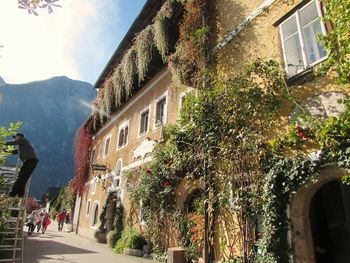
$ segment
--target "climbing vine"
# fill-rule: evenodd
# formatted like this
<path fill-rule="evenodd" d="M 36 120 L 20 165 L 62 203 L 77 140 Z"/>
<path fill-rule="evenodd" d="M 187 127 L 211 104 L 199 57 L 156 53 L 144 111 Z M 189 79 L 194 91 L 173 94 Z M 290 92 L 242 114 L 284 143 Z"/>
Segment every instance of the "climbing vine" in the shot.
<path fill-rule="evenodd" d="M 192 0 L 184 3 L 185 13 L 184 18 L 179 27 L 180 29 L 180 36 L 176 46 L 176 51 L 169 58 L 172 63 L 173 73 L 176 77 L 180 79 L 182 83 L 192 87 L 200 87 L 203 80 L 203 75 L 207 65 L 206 54 L 208 45 L 207 45 L 209 29 L 207 19 L 205 19 L 207 16 L 208 1 L 202 0 Z"/>
<path fill-rule="evenodd" d="M 350 27 L 349 23 L 350 19 L 350 2 L 346 0 L 328 0 L 325 5 L 326 9 L 325 16 L 325 22 L 333 28 L 328 32 L 326 36 L 321 36 L 321 38 L 323 45 L 328 51 L 329 57 L 323 65 L 323 71 L 327 71 L 330 69 L 334 69 L 338 76 L 338 83 L 349 83 L 350 81 Z"/>
<path fill-rule="evenodd" d="M 239 197 L 249 192 L 247 186 L 252 183 L 259 184 L 262 173 L 261 160 L 265 158 L 268 133 L 279 105 L 279 99 L 285 86 L 278 64 L 272 61 L 257 61 L 251 65 L 238 77 L 226 83 L 214 82 L 213 87 L 206 89 L 195 95 L 188 95 L 178 125 L 171 127 L 167 130 L 169 139 L 166 144 L 155 151 L 153 160 L 148 167 L 141 169 L 137 174 L 133 173 L 127 191 L 135 204 L 142 203 L 144 216 L 146 220 L 146 233 L 153 233 L 148 237 L 162 249 L 166 248 L 165 239 L 158 238 L 165 235 L 165 225 L 169 223 L 169 218 L 181 218 L 176 209 L 176 199 L 175 192 L 182 180 L 193 180 L 201 184 L 205 183 L 204 174 L 209 181 L 208 190 L 210 217 L 209 228 L 211 240 L 213 237 L 219 214 L 225 214 L 230 208 L 229 200 L 232 194 L 241 201 L 236 203 L 240 208 L 244 207 L 246 217 L 240 217 L 239 220 L 252 224 L 255 213 L 251 207 L 256 207 L 254 201 L 247 198 L 242 201 Z M 178 240 L 181 244 L 188 245 L 188 250 L 200 246 L 197 239 L 192 242 L 180 242 L 185 238 L 180 236 Z M 243 237 L 246 229 L 240 229 L 240 236 L 248 242 L 248 237 Z M 222 220 L 236 220 L 232 218 L 222 218 Z M 214 256 L 213 247 L 210 253 Z M 177 223 L 170 227 L 178 227 Z M 247 228 L 253 227 L 247 224 Z"/>
<path fill-rule="evenodd" d="M 153 40 L 154 36 L 154 31 L 153 26 L 149 25 L 142 31 L 137 35 L 134 45 L 135 45 L 135 51 L 137 55 L 136 65 L 137 65 L 138 78 L 139 84 L 143 81 L 147 73 L 149 64 L 150 64 L 152 57 L 152 55 L 154 44 Z"/>
<path fill-rule="evenodd" d="M 109 116 L 111 112 L 112 102 L 112 92 L 111 81 L 107 81 L 104 89 L 103 100 L 102 107 L 101 111 L 102 109 L 103 114 L 105 114 L 108 116 Z"/>
<path fill-rule="evenodd" d="M 146 223 L 145 235 L 150 242 L 154 245 L 155 249 L 164 251 L 169 238 L 167 230 L 174 226 L 171 219 L 175 211 L 174 200 L 176 199 L 175 195 L 175 191 L 181 179 L 177 168 L 180 163 L 179 157 L 181 156 L 176 148 L 170 144 L 159 148 L 154 153 L 154 160 L 145 167 L 141 167 L 131 172 L 127 175 L 126 188 L 130 199 L 132 203 L 133 208 L 139 208 L 142 202 L 142 218 Z M 129 221 L 134 219 L 129 219 Z"/>
<path fill-rule="evenodd" d="M 291 248 L 287 240 L 287 232 L 291 228 L 288 216 L 286 211 L 292 197 L 301 187 L 312 180 L 317 180 L 317 176 L 325 165 L 333 164 L 340 168 L 350 171 L 350 125 L 349 121 L 350 113 L 350 100 L 342 102 L 346 104 L 346 110 L 339 116 L 333 116 L 325 120 L 315 118 L 308 114 L 301 114 L 296 121 L 302 122 L 304 127 L 299 126 L 297 122 L 290 125 L 287 132 L 276 141 L 271 142 L 271 153 L 266 164 L 268 171 L 264 180 L 263 203 L 263 213 L 265 217 L 264 226 L 264 234 L 262 242 L 263 253 L 265 262 L 289 262 Z M 319 152 L 314 158 L 309 158 L 309 153 L 304 150 L 311 147 L 307 145 L 313 145 L 314 150 Z M 347 175 L 342 179 L 345 183 L 349 180 Z"/>
<path fill-rule="evenodd" d="M 92 136 L 91 132 L 92 130 L 90 122 L 80 128 L 77 132 L 75 139 L 74 160 L 75 158 L 75 176 L 73 180 L 73 185 L 75 192 L 81 196 L 84 191 L 86 181 L 87 181 L 90 169 L 90 160 L 92 140 Z"/>
<path fill-rule="evenodd" d="M 173 5 L 170 1 L 166 1 L 157 14 L 154 21 L 154 43 L 162 57 L 164 61 L 165 60 L 169 49 L 169 43 L 168 34 L 166 31 L 166 22 L 172 17 L 173 9 Z"/>
<path fill-rule="evenodd" d="M 169 45 L 168 41 L 169 39 L 169 33 L 166 29 L 166 24 L 173 13 L 173 6 L 177 3 L 182 3 L 186 1 L 179 1 L 167 0 L 163 5 L 157 14 L 154 20 L 154 24 L 149 25 L 135 36 L 135 38 L 127 51 L 122 58 L 120 63 L 115 68 L 113 72 L 108 76 L 103 84 L 99 97 L 103 103 L 97 106 L 98 110 L 92 114 L 99 114 L 99 119 L 102 123 L 107 115 L 109 115 L 110 107 L 108 106 L 113 100 L 117 109 L 120 105 L 123 97 L 128 98 L 131 94 L 133 86 L 138 79 L 138 85 L 144 80 L 147 73 L 149 64 L 151 63 L 153 50 L 155 46 L 162 57 L 163 61 L 167 60 Z M 106 92 L 105 89 L 110 89 L 114 92 Z M 94 118 L 96 123 L 97 118 L 95 116 Z"/>
<path fill-rule="evenodd" d="M 122 78 L 124 87 L 124 92 L 125 90 L 126 97 L 129 97 L 131 93 L 137 71 L 136 60 L 137 53 L 134 47 L 131 47 L 127 52 L 123 58 L 121 65 Z"/>

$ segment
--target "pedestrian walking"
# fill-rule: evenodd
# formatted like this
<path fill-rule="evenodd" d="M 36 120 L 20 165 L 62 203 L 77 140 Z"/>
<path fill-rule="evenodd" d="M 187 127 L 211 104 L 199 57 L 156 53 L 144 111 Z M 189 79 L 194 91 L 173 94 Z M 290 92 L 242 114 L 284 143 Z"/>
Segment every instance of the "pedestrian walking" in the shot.
<path fill-rule="evenodd" d="M 40 213 L 37 213 L 36 219 L 35 217 L 36 223 L 37 233 L 39 233 L 40 229 L 41 229 L 43 216 L 44 216 L 44 212 L 42 211 L 38 212 Z"/>
<path fill-rule="evenodd" d="M 65 222 L 66 224 L 70 224 L 70 217 L 69 212 L 66 212 Z"/>
<path fill-rule="evenodd" d="M 32 235 L 33 232 L 35 227 L 34 222 L 35 224 L 35 219 L 36 213 L 34 209 L 31 214 L 27 217 L 27 221 L 28 220 L 26 225 L 28 228 L 28 235 Z"/>
<path fill-rule="evenodd" d="M 58 226 L 58 231 L 62 231 L 64 223 L 66 216 L 65 210 L 61 211 L 57 216 Z"/>
<path fill-rule="evenodd" d="M 45 213 L 42 220 L 42 234 L 45 234 L 46 230 L 48 226 L 51 222 L 50 216 L 49 213 L 45 212 Z"/>
<path fill-rule="evenodd" d="M 20 169 L 18 177 L 16 181 L 13 186 L 12 190 L 9 195 L 9 196 L 13 197 L 17 196 L 22 198 L 24 196 L 26 183 L 30 177 L 36 167 L 39 160 L 35 151 L 31 144 L 25 137 L 23 133 L 18 133 L 13 136 L 14 141 L 9 141 L 5 142 L 5 147 L 4 150 L 12 154 L 19 154 L 19 158 L 23 163 Z M 17 149 L 13 151 L 9 151 L 7 146 L 17 146 Z"/>

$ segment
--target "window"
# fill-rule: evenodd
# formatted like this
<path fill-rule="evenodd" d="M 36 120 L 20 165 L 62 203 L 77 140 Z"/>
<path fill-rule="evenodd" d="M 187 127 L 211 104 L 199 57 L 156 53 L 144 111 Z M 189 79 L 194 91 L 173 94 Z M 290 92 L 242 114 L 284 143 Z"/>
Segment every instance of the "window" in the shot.
<path fill-rule="evenodd" d="M 91 163 L 94 163 L 95 160 L 96 148 L 93 148 L 92 152 L 91 153 Z"/>
<path fill-rule="evenodd" d="M 145 109 L 147 110 L 142 111 L 140 115 L 140 126 L 139 135 L 143 135 L 147 133 L 148 132 L 149 120 L 149 109 Z"/>
<path fill-rule="evenodd" d="M 145 225 L 144 216 L 144 209 L 142 201 L 140 202 L 139 211 L 139 224 L 141 225 Z"/>
<path fill-rule="evenodd" d="M 112 188 L 115 189 L 117 188 L 120 187 L 121 176 L 122 166 L 122 161 L 123 160 L 119 159 L 116 165 L 115 174 L 114 179 L 113 177 Z"/>
<path fill-rule="evenodd" d="M 108 156 L 110 144 L 111 136 L 108 136 L 105 141 L 104 153 L 103 155 L 105 159 L 107 156 Z"/>
<path fill-rule="evenodd" d="M 90 226 L 92 227 L 96 226 L 96 225 L 98 222 L 99 213 L 98 209 L 99 211 L 99 206 L 97 201 L 95 201 L 93 206 L 91 218 L 90 222 Z"/>
<path fill-rule="evenodd" d="M 186 94 L 182 94 L 180 97 L 180 108 L 184 106 L 186 99 Z"/>
<path fill-rule="evenodd" d="M 156 111 L 155 122 L 156 126 L 163 125 L 166 123 L 166 116 L 167 112 L 166 107 L 166 96 L 164 96 L 157 101 L 156 106 Z"/>
<path fill-rule="evenodd" d="M 126 124 L 121 125 L 119 129 L 118 144 L 118 148 L 121 148 L 127 145 L 128 139 L 129 126 L 129 122 L 124 123 Z"/>
<path fill-rule="evenodd" d="M 95 157 L 95 161 L 99 159 L 100 157 L 100 147 L 101 149 L 100 145 L 101 144 L 97 145 L 95 154 L 94 159 Z"/>
<path fill-rule="evenodd" d="M 326 34 L 326 30 L 321 18 L 322 14 L 320 4 L 318 0 L 314 0 L 296 11 L 286 20 L 279 25 L 282 42 L 283 52 L 286 67 L 287 76 L 291 77 L 320 62 L 326 58 L 327 54 L 325 50 L 317 39 L 319 34 Z"/>
<path fill-rule="evenodd" d="M 89 216 L 90 212 L 91 200 L 89 200 L 87 201 L 86 210 L 86 216 Z"/>
<path fill-rule="evenodd" d="M 97 183 L 97 179 L 94 179 L 93 181 L 92 190 L 92 194 L 95 194 Z"/>

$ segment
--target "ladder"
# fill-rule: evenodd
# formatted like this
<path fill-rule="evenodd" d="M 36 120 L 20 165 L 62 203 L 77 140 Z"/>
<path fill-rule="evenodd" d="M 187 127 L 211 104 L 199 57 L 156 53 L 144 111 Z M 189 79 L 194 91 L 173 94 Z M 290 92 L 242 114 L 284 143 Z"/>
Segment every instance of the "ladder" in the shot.
<path fill-rule="evenodd" d="M 17 197 L 7 197 L 7 208 L 0 211 L 2 215 L 1 219 L 3 227 L 0 230 L 0 262 L 14 263 L 18 262 L 23 263 L 24 253 L 24 227 L 26 216 L 26 211 L 25 206 L 29 188 L 30 182 L 30 178 L 26 185 L 25 195 L 21 198 Z M 19 161 L 16 166 L 15 173 L 15 177 L 7 180 L 3 189 L 0 189 L 3 195 L 8 195 L 8 194 L 12 187 L 18 174 L 20 168 L 23 163 Z"/>

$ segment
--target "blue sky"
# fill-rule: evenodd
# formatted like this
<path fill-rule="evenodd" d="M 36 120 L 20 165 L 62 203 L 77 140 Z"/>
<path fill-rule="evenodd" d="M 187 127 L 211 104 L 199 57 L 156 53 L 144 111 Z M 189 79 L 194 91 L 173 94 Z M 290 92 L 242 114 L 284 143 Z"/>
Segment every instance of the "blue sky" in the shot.
<path fill-rule="evenodd" d="M 121 40 L 140 11 L 146 0 L 59 0 L 62 7 L 54 9 L 54 13 L 49 15 L 45 10 L 41 10 L 38 16 L 29 15 L 23 10 L 17 8 L 17 0 L 0 0 L 0 45 L 4 46 L 0 50 L 0 75 L 8 83 L 24 83 L 32 81 L 45 79 L 55 76 L 65 75 L 71 78 L 94 83 L 100 74 Z"/>

